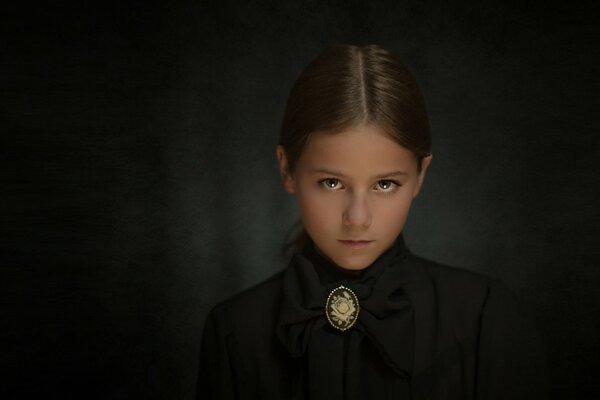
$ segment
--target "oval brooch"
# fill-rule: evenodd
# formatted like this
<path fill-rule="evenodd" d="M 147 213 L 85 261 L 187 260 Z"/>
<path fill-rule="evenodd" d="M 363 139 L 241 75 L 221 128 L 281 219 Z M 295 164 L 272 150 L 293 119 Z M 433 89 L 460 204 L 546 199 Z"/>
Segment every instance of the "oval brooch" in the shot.
<path fill-rule="evenodd" d="M 352 290 L 343 286 L 339 286 L 338 288 L 332 290 L 327 299 L 325 307 L 325 313 L 330 324 L 335 328 L 343 332 L 352 327 L 358 318 L 359 310 L 359 305 L 358 298 Z"/>

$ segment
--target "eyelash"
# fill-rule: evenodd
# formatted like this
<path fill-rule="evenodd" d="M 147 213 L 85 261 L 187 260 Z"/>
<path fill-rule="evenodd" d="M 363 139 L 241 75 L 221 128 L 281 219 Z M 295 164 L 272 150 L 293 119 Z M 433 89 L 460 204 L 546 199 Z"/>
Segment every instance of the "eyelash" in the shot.
<path fill-rule="evenodd" d="M 382 180 L 378 181 L 378 185 L 382 182 L 386 182 L 391 184 L 390 188 L 386 190 L 385 190 L 380 191 L 385 194 L 389 194 L 394 192 L 402 185 L 398 182 L 393 180 Z M 324 178 L 317 183 L 327 190 L 334 191 L 339 189 L 328 187 L 325 183 L 325 182 L 330 181 L 336 181 L 336 183 L 340 183 L 339 179 L 335 178 Z"/>

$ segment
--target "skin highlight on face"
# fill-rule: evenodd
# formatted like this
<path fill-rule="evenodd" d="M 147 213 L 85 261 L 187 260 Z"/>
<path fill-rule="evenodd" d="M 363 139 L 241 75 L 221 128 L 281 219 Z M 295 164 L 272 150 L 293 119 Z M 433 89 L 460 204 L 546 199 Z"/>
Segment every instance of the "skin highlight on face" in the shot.
<path fill-rule="evenodd" d="M 334 134 L 323 132 L 313 133 L 296 163 L 293 175 L 289 171 L 283 147 L 278 146 L 276 151 L 285 191 L 294 195 L 297 199 L 303 225 L 320 252 L 337 266 L 349 270 L 360 270 L 369 266 L 386 250 L 391 246 L 404 227 L 412 201 L 418 194 L 432 156 L 425 157 L 422 161 L 421 173 L 417 172 L 417 161 L 413 153 L 400 145 L 374 125 L 362 125 Z M 354 243 L 348 241 L 369 241 L 366 243 Z"/>

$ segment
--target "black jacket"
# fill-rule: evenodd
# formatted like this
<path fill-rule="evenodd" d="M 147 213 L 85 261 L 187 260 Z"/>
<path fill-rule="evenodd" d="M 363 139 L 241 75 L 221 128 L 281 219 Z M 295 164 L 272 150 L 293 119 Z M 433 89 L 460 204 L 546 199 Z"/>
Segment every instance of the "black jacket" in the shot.
<path fill-rule="evenodd" d="M 294 254 L 288 268 L 260 284 L 216 305 L 208 315 L 202 341 L 197 399 L 274 399 L 348 400 L 369 399 L 546 399 L 545 366 L 539 348 L 521 318 L 515 298 L 502 283 L 479 274 L 438 264 L 411 254 L 400 235 L 394 245 L 358 276 L 342 272 L 318 254 L 310 240 L 302 252 Z M 360 305 L 355 325 L 343 332 L 333 327 L 326 318 L 325 303 L 330 292 L 341 285 L 353 289 Z"/>

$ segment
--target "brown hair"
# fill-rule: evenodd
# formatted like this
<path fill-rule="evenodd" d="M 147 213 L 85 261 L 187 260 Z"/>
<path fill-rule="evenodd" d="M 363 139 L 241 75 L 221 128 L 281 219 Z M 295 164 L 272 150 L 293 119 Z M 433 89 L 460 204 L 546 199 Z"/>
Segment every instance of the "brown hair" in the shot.
<path fill-rule="evenodd" d="M 354 126 L 368 124 L 377 126 L 387 135 L 415 155 L 419 172 L 422 159 L 430 154 L 431 144 L 430 129 L 424 99 L 414 75 L 398 57 L 379 45 L 356 46 L 337 43 L 325 49 L 303 70 L 290 91 L 281 127 L 279 143 L 285 150 L 290 174 L 294 172 L 296 163 L 311 135 L 316 132 L 325 131 L 332 134 L 338 133 Z M 299 251 L 304 245 L 308 236 L 301 223 L 297 223 L 301 230 L 294 239 L 284 246 L 284 253 L 292 246 Z"/>

